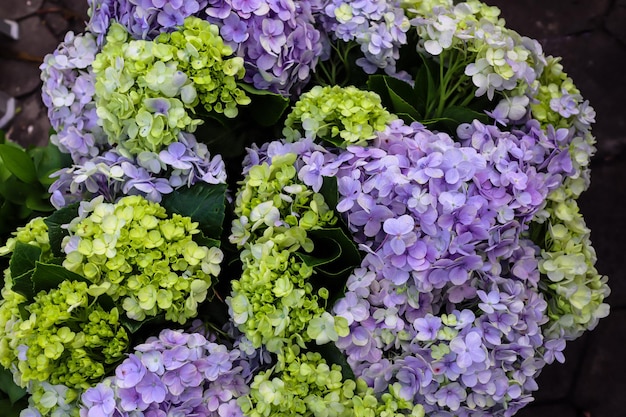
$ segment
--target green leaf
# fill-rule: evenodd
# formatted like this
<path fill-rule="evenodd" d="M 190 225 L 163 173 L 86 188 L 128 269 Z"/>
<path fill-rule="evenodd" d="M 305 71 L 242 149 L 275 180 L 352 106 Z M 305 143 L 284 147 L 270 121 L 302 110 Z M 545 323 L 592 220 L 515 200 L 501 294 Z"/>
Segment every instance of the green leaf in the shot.
<path fill-rule="evenodd" d="M 25 183 L 15 176 L 11 175 L 11 176 L 0 182 L 0 195 L 4 196 L 6 200 L 7 200 L 17 205 L 23 206 L 30 193 L 29 184 L 27 187 Z"/>
<path fill-rule="evenodd" d="M 26 395 L 26 390 L 18 386 L 14 383 L 12 373 L 8 370 L 1 366 L 0 367 L 0 390 L 5 393 L 6 393 L 10 401 L 11 405 L 14 405 L 15 403 Z"/>
<path fill-rule="evenodd" d="M 64 281 L 83 281 L 81 282 L 92 283 L 88 279 L 76 273 L 70 271 L 59 265 L 46 263 L 37 262 L 31 278 L 35 295 L 41 291 L 47 291 L 56 288 Z"/>
<path fill-rule="evenodd" d="M 75 203 L 56 211 L 45 219 L 44 221 L 48 227 L 48 233 L 52 252 L 56 256 L 64 256 L 61 246 L 63 238 L 69 234 L 67 230 L 62 228 L 62 226 L 69 223 L 78 216 L 78 211 L 79 203 Z"/>
<path fill-rule="evenodd" d="M 207 238 L 201 230 L 200 233 L 193 235 L 193 239 L 197 244 L 208 247 L 220 247 L 221 243 L 222 242 L 218 239 Z"/>
<path fill-rule="evenodd" d="M 433 115 L 427 114 L 428 107 L 433 101 L 438 100 L 438 94 L 439 76 L 436 77 L 433 75 L 438 73 L 438 67 L 431 58 L 430 60 L 422 54 L 418 54 L 422 61 L 422 65 L 417 72 L 413 89 L 415 95 L 418 99 L 416 106 L 424 116 L 426 118 Z"/>
<path fill-rule="evenodd" d="M 27 198 L 25 203 L 26 207 L 34 211 L 43 212 L 49 212 L 55 210 L 49 200 L 49 194 L 44 190 L 39 187 L 34 187 L 33 190 L 34 192 L 30 194 Z"/>
<path fill-rule="evenodd" d="M 41 255 L 41 249 L 35 246 L 23 243 L 18 241 L 11 257 L 9 264 L 10 271 L 13 283 L 12 290 L 22 295 L 31 301 L 35 293 L 31 278 L 32 274 Z"/>
<path fill-rule="evenodd" d="M 153 326 L 165 323 L 164 313 L 156 316 L 149 317 L 141 321 L 132 320 L 127 317 L 123 311 L 120 315 L 120 321 L 129 333 L 133 334 L 138 332 L 143 327 L 147 325 Z"/>
<path fill-rule="evenodd" d="M 11 403 L 10 399 L 0 399 L 0 410 L 2 410 L 2 417 L 19 417 L 22 410 L 28 407 L 28 403 L 25 401 L 19 401 L 18 403 L 14 404 Z"/>
<path fill-rule="evenodd" d="M 281 118 L 290 104 L 288 98 L 278 94 L 265 90 L 259 90 L 245 83 L 239 83 L 238 86 L 244 90 L 250 95 L 251 103 L 245 108 L 255 122 L 265 127 L 274 126 Z"/>
<path fill-rule="evenodd" d="M 313 240 L 314 246 L 313 252 L 308 254 L 300 252 L 296 252 L 297 256 L 308 265 L 314 267 L 317 273 L 323 278 L 334 278 L 338 282 L 346 278 L 353 269 L 360 264 L 361 260 L 360 253 L 357 247 L 351 238 L 347 236 L 343 229 L 339 227 L 327 228 L 309 231 L 308 236 Z M 328 286 L 323 283 L 322 286 Z"/>
<path fill-rule="evenodd" d="M 378 94 L 381 98 L 383 106 L 406 121 L 410 122 L 423 119 L 420 113 L 416 108 L 415 103 L 417 99 L 411 85 L 401 80 L 385 75 L 371 75 L 368 80 L 368 88 Z"/>
<path fill-rule="evenodd" d="M 454 106 L 446 108 L 443 112 L 442 117 L 438 119 L 438 123 L 450 133 L 455 134 L 458 126 L 463 123 L 470 123 L 476 119 L 484 123 L 488 123 L 488 116 L 485 114 L 465 107 Z"/>
<path fill-rule="evenodd" d="M 0 158 L 7 169 L 8 169 L 18 178 L 22 181 L 32 184 L 37 182 L 37 178 L 35 166 L 30 156 L 26 152 L 26 151 L 18 147 L 7 144 L 0 144 Z"/>
<path fill-rule="evenodd" d="M 17 241 L 10 261 L 10 271 L 12 276 L 18 276 L 24 274 L 24 273 L 34 269 L 36 263 L 40 258 L 42 250 L 36 246 Z"/>
<path fill-rule="evenodd" d="M 50 143 L 44 147 L 36 147 L 29 151 L 36 169 L 38 181 L 46 187 L 50 186 L 55 180 L 55 178 L 50 178 L 51 174 L 63 168 L 71 165 L 71 155 L 60 152 L 57 146 Z"/>
<path fill-rule="evenodd" d="M 332 208 L 336 208 L 338 203 L 338 198 L 339 194 L 338 191 L 337 178 L 333 176 L 334 177 L 324 177 L 322 186 L 319 192 L 324 198 L 327 205 Z"/>
<path fill-rule="evenodd" d="M 199 223 L 199 227 L 207 238 L 219 240 L 221 238 L 223 221 L 225 216 L 225 199 L 227 187 L 225 184 L 214 184 L 198 183 L 189 188 L 181 188 L 165 196 L 160 204 L 170 213 L 177 213 L 181 215 L 191 217 L 192 220 Z"/>

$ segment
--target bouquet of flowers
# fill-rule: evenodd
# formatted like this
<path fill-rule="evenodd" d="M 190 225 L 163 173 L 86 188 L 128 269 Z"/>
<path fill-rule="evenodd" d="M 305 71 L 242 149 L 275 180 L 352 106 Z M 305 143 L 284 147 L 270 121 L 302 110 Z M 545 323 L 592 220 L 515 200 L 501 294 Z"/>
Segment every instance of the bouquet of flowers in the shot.
<path fill-rule="evenodd" d="M 29 398 L 21 417 L 58 416 L 105 417 L 140 416 L 377 416 L 511 416 L 531 401 L 544 365 L 564 361 L 563 348 L 609 313 L 607 280 L 594 267 L 596 256 L 576 200 L 589 185 L 589 161 L 595 149 L 591 128 L 595 115 L 555 56 L 544 56 L 540 44 L 507 28 L 497 9 L 475 0 L 310 0 L 89 0 L 90 17 L 85 34 L 70 34 L 42 65 L 43 99 L 55 132 L 50 141 L 73 160 L 71 166 L 55 172 L 49 192 L 57 212 L 19 227 L 0 249 L 10 259 L 0 303 L 0 363 Z"/>

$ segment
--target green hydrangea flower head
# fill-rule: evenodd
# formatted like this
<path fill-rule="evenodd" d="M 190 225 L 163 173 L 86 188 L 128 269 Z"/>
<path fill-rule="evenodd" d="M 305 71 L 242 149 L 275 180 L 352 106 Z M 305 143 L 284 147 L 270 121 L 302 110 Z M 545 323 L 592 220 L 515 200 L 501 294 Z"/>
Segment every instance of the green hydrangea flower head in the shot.
<path fill-rule="evenodd" d="M 95 296 L 105 293 L 121 303 L 127 316 L 135 320 L 143 320 L 148 317 L 164 314 L 166 319 L 183 324 L 197 313 L 198 304 L 204 301 L 213 280 L 219 273 L 223 254 L 219 248 L 199 245 L 192 238 L 200 232 L 197 222 L 192 222 L 191 218 L 175 214 L 169 217 L 164 207 L 138 196 L 126 196 L 114 204 L 105 203 L 101 197 L 88 204 L 83 205 L 82 215 L 73 220 L 68 227 L 70 234 L 63 242 L 66 253 L 64 267 L 85 277 L 91 282 L 89 293 Z"/>
<path fill-rule="evenodd" d="M 227 299 L 234 322 L 256 348 L 265 345 L 270 352 L 277 353 L 290 344 L 301 344 L 313 340 L 323 343 L 329 340 L 337 340 L 338 335 L 347 335 L 347 324 L 325 312 L 325 306 L 329 295 L 325 288 L 315 289 L 310 281 L 314 271 L 295 254 L 300 250 L 310 254 L 315 246 L 308 235 L 309 231 L 334 225 L 338 220 L 333 210 L 329 208 L 321 194 L 314 192 L 299 180 L 294 165 L 296 158 L 295 153 L 272 157 L 272 162 L 253 166 L 246 175 L 237 194 L 235 212 L 238 217 L 233 223 L 233 232 L 229 240 L 240 248 L 243 270 L 240 278 L 232 281 L 232 294 Z"/>
<path fill-rule="evenodd" d="M 12 233 L 12 237 L 8 238 L 4 246 L 0 247 L 0 256 L 8 255 L 10 253 L 14 251 L 16 243 L 19 242 L 36 246 L 42 250 L 42 257 L 45 259 L 52 257 L 52 256 L 48 234 L 48 228 L 43 219 L 44 218 L 38 217 L 31 220 L 24 226 L 18 227 L 16 231 Z"/>
<path fill-rule="evenodd" d="M 599 320 L 609 314 L 609 305 L 603 302 L 610 293 L 607 276 L 601 276 L 595 268 L 597 257 L 590 240 L 590 231 L 586 226 L 575 199 L 567 197 L 558 201 L 565 193 L 556 191 L 557 195 L 552 197 L 546 209 L 550 215 L 546 231 L 546 240 L 542 248 L 539 269 L 541 273 L 547 276 L 546 284 L 549 294 L 548 313 L 549 321 L 546 326 L 546 334 L 563 335 L 569 339 L 575 339 L 587 330 L 595 328 Z"/>
<path fill-rule="evenodd" d="M 255 417 L 275 416 L 280 417 L 295 416 L 314 417 L 407 417 L 424 417 L 425 413 L 422 405 L 415 405 L 399 396 L 397 388 L 390 387 L 390 392 L 384 394 L 378 398 L 364 380 L 359 379 L 355 381 L 343 377 L 340 365 L 330 364 L 317 352 L 302 353 L 296 345 L 287 348 L 278 355 L 277 364 L 271 369 L 258 373 L 251 384 L 249 394 L 239 398 L 238 403 L 246 416 Z"/>
<path fill-rule="evenodd" d="M 353 86 L 344 87 L 336 86 L 315 86 L 308 92 L 302 95 L 286 119 L 283 134 L 288 141 L 296 141 L 303 137 L 324 140 L 341 147 L 352 145 L 366 146 L 368 140 L 374 139 L 376 133 L 384 130 L 391 121 L 396 120 L 396 116 L 388 112 L 382 105 L 380 96 L 373 92 L 361 90 Z"/>
<path fill-rule="evenodd" d="M 107 35 L 107 41 L 93 63 L 93 70 L 96 77 L 95 88 L 96 110 L 103 128 L 112 143 L 117 143 L 126 154 L 136 155 L 144 151 L 158 152 L 171 143 L 177 141 L 180 132 L 193 132 L 202 121 L 194 117 L 195 109 L 200 103 L 208 111 L 214 111 L 232 118 L 238 114 L 237 106 L 249 104 L 250 100 L 235 82 L 244 76 L 243 59 L 238 57 L 230 57 L 234 51 L 222 42 L 217 26 L 198 18 L 188 17 L 176 32 L 169 34 L 163 34 L 153 41 L 133 40 L 123 27 L 117 23 L 112 24 Z"/>
<path fill-rule="evenodd" d="M 127 332 L 121 324 L 117 307 L 106 312 L 87 292 L 88 284 L 84 282 L 65 280 L 55 289 L 38 293 L 32 303 L 23 305 L 26 315 L 24 319 L 15 319 L 13 331 L 4 335 L 9 339 L 8 344 L 13 350 L 19 381 L 24 386 L 31 381 L 47 382 L 51 384 L 62 384 L 73 389 L 86 389 L 105 375 L 105 367 L 120 361 L 128 349 L 129 343 Z"/>

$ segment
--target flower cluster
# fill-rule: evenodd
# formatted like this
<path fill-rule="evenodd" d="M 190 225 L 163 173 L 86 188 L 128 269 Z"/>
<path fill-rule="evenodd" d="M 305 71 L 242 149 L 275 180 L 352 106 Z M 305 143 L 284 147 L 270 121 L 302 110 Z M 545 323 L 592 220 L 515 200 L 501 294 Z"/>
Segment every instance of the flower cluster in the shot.
<path fill-rule="evenodd" d="M 238 217 L 233 223 L 233 232 L 229 240 L 243 249 L 240 256 L 244 267 L 241 277 L 232 281 L 232 293 L 228 300 L 234 322 L 255 346 L 265 345 L 269 351 L 277 353 L 286 344 L 301 344 L 319 336 L 320 331 L 306 332 L 310 319 L 322 316 L 329 293 L 325 288 L 315 289 L 310 280 L 314 271 L 296 252 L 312 253 L 315 244 L 308 235 L 310 231 L 334 224 L 337 219 L 325 202 L 322 195 L 307 188 L 298 179 L 299 173 L 294 165 L 297 159 L 296 149 L 286 146 L 271 155 L 271 159 L 251 166 L 237 195 L 235 213 Z M 324 331 L 334 332 L 334 340 L 338 337 L 335 328 L 342 327 L 342 321 L 331 319 Z"/>
<path fill-rule="evenodd" d="M 512 311 L 508 327 L 522 322 L 519 335 L 506 327 L 489 342 L 482 327 L 477 327 L 472 309 L 458 311 L 459 317 L 463 316 L 464 326 L 450 325 L 455 329 L 443 332 L 442 341 L 451 342 L 458 334 L 471 337 L 485 355 L 481 356 L 483 370 L 490 369 L 486 345 L 493 349 L 506 334 L 512 343 L 523 337 L 534 338 L 531 356 L 543 346 L 539 328 L 544 322 L 545 301 L 537 294 L 538 273 L 534 246 L 519 237 L 534 215 L 543 205 L 549 191 L 557 188 L 569 156 L 568 152 L 554 153 L 555 139 L 529 127 L 527 132 L 508 133 L 476 122 L 462 132 L 470 138 L 463 145 L 442 134 L 433 134 L 419 125 L 406 126 L 398 120 L 369 147 L 349 146 L 346 151 L 316 166 L 319 175 L 336 176 L 340 198 L 337 205 L 354 237 L 369 252 L 360 268 L 348 279 L 346 296 L 335 304 L 334 312 L 350 324 L 350 334 L 339 338 L 337 345 L 345 350 L 357 376 L 364 378 L 374 387 L 397 385 L 405 400 L 441 406 L 456 412 L 465 396 L 450 397 L 450 402 L 418 396 L 419 388 L 405 386 L 410 381 L 402 377 L 394 384 L 394 369 L 402 369 L 404 357 L 414 349 L 420 349 L 426 370 L 443 356 L 424 355 L 415 320 L 429 314 L 438 315 L 460 303 L 480 302 L 480 297 L 511 301 L 500 310 Z M 444 391 L 451 374 L 424 381 L 425 392 Z M 525 398 L 515 402 L 501 394 L 499 407 L 509 407 L 524 403 Z M 392 361 L 381 367 L 380 359 L 400 350 L 397 363 Z M 473 372 L 464 358 L 460 374 Z M 537 300 L 527 309 L 521 308 L 522 300 Z M 304 184 L 315 188 L 315 181 L 303 176 Z M 527 390 L 533 390 L 534 381 L 520 383 Z M 519 372 L 516 360 L 511 360 L 511 372 Z M 433 339 L 441 354 L 444 347 L 439 340 Z M 521 317 L 537 317 L 533 325 Z M 536 161 L 545 162 L 541 170 L 537 171 Z M 475 385 L 459 385 L 462 392 Z M 447 359 L 454 360 L 457 356 L 453 350 Z M 509 270 L 515 271 L 512 277 L 506 275 Z M 486 387 L 482 395 L 490 396 Z"/>
<path fill-rule="evenodd" d="M 8 368 L 16 367 L 13 372 L 19 374 L 19 380 L 24 386 L 31 381 L 47 382 L 53 384 L 62 384 L 71 388 L 87 388 L 105 375 L 105 367 L 120 360 L 128 347 L 129 339 L 126 331 L 121 325 L 117 308 L 106 311 L 87 294 L 88 283 L 75 281 L 62 281 L 57 288 L 37 294 L 30 304 L 24 303 L 23 307 L 27 312 L 26 318 L 12 316 L 11 322 L 13 329 L 4 335 L 10 351 L 2 356 L 2 365 Z M 6 328 L 7 322 L 1 327 Z"/>
<path fill-rule="evenodd" d="M 90 280 L 89 292 L 94 295 L 107 294 L 115 301 L 120 300 L 126 315 L 131 319 L 140 320 L 163 313 L 168 320 L 182 324 L 197 314 L 198 304 L 205 300 L 213 279 L 219 274 L 223 254 L 219 248 L 199 245 L 191 238 L 200 231 L 190 218 L 175 214 L 169 217 L 163 207 L 137 196 L 129 196 L 121 199 L 116 204 L 104 203 L 101 196 L 88 203 L 81 203 L 80 215 L 67 226 L 71 235 L 65 238 L 62 245 L 65 253 L 64 267 Z"/>
<path fill-rule="evenodd" d="M 329 0 L 322 2 L 323 6 L 320 11 L 320 19 L 325 32 L 338 42 L 356 42 L 364 56 L 355 62 L 367 73 L 372 74 L 383 68 L 387 74 L 401 77 L 405 74 L 397 74 L 396 63 L 400 56 L 399 48 L 407 42 L 406 32 L 410 29 L 409 20 L 401 7 L 401 1 L 368 0 L 355 2 L 338 0 Z"/>
<path fill-rule="evenodd" d="M 206 12 L 208 20 L 220 27 L 220 33 L 227 45 L 231 46 L 237 56 L 244 59 L 246 70 L 245 80 L 260 89 L 272 91 L 284 95 L 300 92 L 310 79 L 312 73 L 327 47 L 323 37 L 316 27 L 312 11 L 315 2 L 286 0 L 262 0 L 244 1 L 228 0 L 222 1 L 210 0 Z"/>
<path fill-rule="evenodd" d="M 249 390 L 247 384 L 251 378 L 249 364 L 245 354 L 237 349 L 230 349 L 226 346 L 209 341 L 201 334 L 170 330 L 164 330 L 156 337 L 151 337 L 144 343 L 137 346 L 134 353 L 130 354 L 115 370 L 115 376 L 109 378 L 84 392 L 81 397 L 80 417 L 101 417 L 147 415 L 186 415 L 244 417 L 237 402 L 237 398 L 246 395 Z"/>
<path fill-rule="evenodd" d="M 283 133 L 288 141 L 295 141 L 302 137 L 300 130 L 304 132 L 304 137 L 308 139 L 325 140 L 338 146 L 343 147 L 350 145 L 363 145 L 369 140 L 374 139 L 376 132 L 384 130 L 388 123 L 397 118 L 382 107 L 380 98 L 376 93 L 359 90 L 355 87 L 321 86 L 316 86 L 301 96 L 286 119 Z"/>
<path fill-rule="evenodd" d="M 58 172 L 50 190 L 56 207 L 81 202 L 18 230 L 0 251 L 0 255 L 13 254 L 0 301 L 0 364 L 10 369 L 17 383 L 28 388 L 30 406 L 22 416 L 113 417 L 183 415 L 257 417 L 302 415 L 336 417 L 510 416 L 531 401 L 543 366 L 564 359 L 565 344 L 593 327 L 609 312 L 607 279 L 595 269 L 596 256 L 576 200 L 589 185 L 589 160 L 594 151 L 591 124 L 596 116 L 556 58 L 544 56 L 539 43 L 507 28 L 497 9 L 476 0 L 360 1 L 230 0 L 91 0 L 88 33 L 69 36 L 42 64 L 43 98 L 56 133 L 52 140 L 75 164 Z M 235 170 L 243 158 L 243 175 L 226 186 L 226 168 Z M 197 316 L 191 330 L 174 330 Z M 231 222 L 231 230 L 223 231 L 223 218 Z"/>
<path fill-rule="evenodd" d="M 56 133 L 50 139 L 62 151 L 71 155 L 74 165 L 57 173 L 59 178 L 50 189 L 53 204 L 58 208 L 98 195 L 104 195 L 110 202 L 123 195 L 138 194 L 157 202 L 161 200 L 161 196 L 183 186 L 190 186 L 198 182 L 223 183 L 226 179 L 225 169 L 221 156 L 212 157 L 204 143 L 199 143 L 191 133 L 181 132 L 171 137 L 172 143 L 154 151 L 144 151 L 132 156 L 126 149 L 129 145 L 119 148 L 115 145 L 117 138 L 106 136 L 97 112 L 96 99 L 96 87 L 97 81 L 93 66 L 95 58 L 101 50 L 92 33 L 74 36 L 71 32 L 53 54 L 47 55 L 41 68 L 43 81 L 42 98 L 48 109 L 49 118 Z M 182 123 L 176 115 L 177 109 L 187 115 L 187 110 L 182 108 L 182 103 L 171 97 L 145 97 L 148 105 L 167 108 L 162 115 L 142 112 L 141 122 L 155 127 L 166 120 L 165 114 L 170 114 L 174 124 Z M 166 89 L 165 84 L 173 79 L 163 78 L 155 88 L 161 95 L 160 88 Z M 191 80 L 186 80 L 187 90 L 196 92 Z M 115 24 L 113 31 L 124 37 L 119 26 Z M 134 123 L 136 129 L 139 136 L 139 124 Z M 184 46 L 179 42 L 179 49 Z M 159 136 L 158 142 L 164 140 Z M 154 75 L 159 77 L 158 70 Z M 126 102 L 122 95 L 122 102 Z"/>
<path fill-rule="evenodd" d="M 129 40 L 125 28 L 119 24 L 112 24 L 109 29 L 106 43 L 93 62 L 93 71 L 96 77 L 95 98 L 97 112 L 104 130 L 111 140 L 132 155 L 136 155 L 144 151 L 157 152 L 176 140 L 181 131 L 193 132 L 200 119 L 192 119 L 188 114 L 199 102 L 209 111 L 213 110 L 229 117 L 237 116 L 237 105 L 247 105 L 250 100 L 236 85 L 236 78 L 243 76 L 243 60 L 237 57 L 226 59 L 233 51 L 220 40 L 217 27 L 197 18 L 191 17 L 184 20 L 184 25 L 172 34 L 162 33 L 155 41 Z"/>
<path fill-rule="evenodd" d="M 474 95 L 478 97 L 486 94 L 489 100 L 493 100 L 496 92 L 502 93 L 499 110 L 503 119 L 518 121 L 526 115 L 529 103 L 528 96 L 533 96 L 538 75 L 542 72 L 545 61 L 539 42 L 522 36 L 505 26 L 504 20 L 499 19 L 499 9 L 485 4 L 477 0 L 470 0 L 455 4 L 451 1 L 445 1 L 411 20 L 411 24 L 415 26 L 420 39 L 418 48 L 438 57 L 441 63 L 447 66 L 447 70 L 471 77 L 475 90 Z"/>
<path fill-rule="evenodd" d="M 207 0 L 185 0 L 168 2 L 157 0 L 88 0 L 90 19 L 87 26 L 89 31 L 97 36 L 98 45 L 102 44 L 112 21 L 116 21 L 125 26 L 134 39 L 143 39 L 152 40 L 162 32 L 174 30 L 175 27 L 183 24 L 185 18 L 198 14 L 207 6 Z"/>
<path fill-rule="evenodd" d="M 95 91 L 95 78 L 91 65 L 98 51 L 94 36 L 88 32 L 81 35 L 75 35 L 69 31 L 64 40 L 54 52 L 46 56 L 41 67 L 41 77 L 43 81 L 42 92 L 42 99 L 48 110 L 48 116 L 51 124 L 56 133 L 51 136 L 51 142 L 57 146 L 61 151 L 71 154 L 75 162 L 79 163 L 98 154 L 102 145 L 106 143 L 106 137 L 99 123 L 93 98 Z"/>

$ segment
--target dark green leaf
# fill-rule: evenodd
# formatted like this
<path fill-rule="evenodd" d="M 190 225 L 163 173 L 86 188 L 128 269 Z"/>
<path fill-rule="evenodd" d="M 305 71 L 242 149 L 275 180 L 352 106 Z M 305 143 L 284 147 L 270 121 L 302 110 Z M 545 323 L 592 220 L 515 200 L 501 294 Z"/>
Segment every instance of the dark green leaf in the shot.
<path fill-rule="evenodd" d="M 55 178 L 50 178 L 50 174 L 51 174 L 63 168 L 71 165 L 71 155 L 60 152 L 57 146 L 50 143 L 44 147 L 37 147 L 29 151 L 36 169 L 38 181 L 46 187 L 52 184 L 55 180 Z"/>
<path fill-rule="evenodd" d="M 49 200 L 49 194 L 45 190 L 38 186 L 33 187 L 34 192 L 28 196 L 25 203 L 26 207 L 34 211 L 45 212 L 49 212 L 55 210 Z"/>
<path fill-rule="evenodd" d="M 162 314 L 153 317 L 149 317 L 141 321 L 138 321 L 130 319 L 124 314 L 120 314 L 120 321 L 127 331 L 132 334 L 136 333 L 143 327 L 147 325 L 153 326 L 165 323 L 164 315 Z"/>
<path fill-rule="evenodd" d="M 15 176 L 11 175 L 11 176 L 4 180 L 0 182 L 0 194 L 4 196 L 7 200 L 17 205 L 23 206 L 30 193 L 30 189 L 28 188 L 32 185 L 28 185 Z"/>
<path fill-rule="evenodd" d="M 330 208 L 336 208 L 338 203 L 338 194 L 337 177 L 323 177 L 323 183 L 321 188 L 319 192 L 323 196 L 326 203 Z"/>
<path fill-rule="evenodd" d="M 422 60 L 422 66 L 417 74 L 414 86 L 414 90 L 417 97 L 425 97 L 424 105 L 425 107 L 422 113 L 425 117 L 429 117 L 427 110 L 431 103 L 438 100 L 438 88 L 440 81 L 438 72 L 439 68 L 437 64 L 433 60 L 428 58 L 422 54 L 418 54 Z"/>
<path fill-rule="evenodd" d="M 411 85 L 401 80 L 389 76 L 385 76 L 385 82 L 393 105 L 394 113 L 406 113 L 419 120 L 421 117 L 415 107 L 416 95 L 411 86 Z"/>
<path fill-rule="evenodd" d="M 310 231 L 307 235 L 312 239 L 314 244 L 314 248 L 313 252 L 308 254 L 299 252 L 295 253 L 308 265 L 314 267 L 318 274 L 323 278 L 336 278 L 338 282 L 347 277 L 354 267 L 360 264 L 360 253 L 353 241 L 339 226 L 334 228 L 327 228 Z"/>
<path fill-rule="evenodd" d="M 20 401 L 13 405 L 9 399 L 0 399 L 0 410 L 2 410 L 2 417 L 19 417 L 22 410 L 28 407 L 28 403 L 25 401 Z"/>
<path fill-rule="evenodd" d="M 487 115 L 465 107 L 452 106 L 447 108 L 443 112 L 442 117 L 438 119 L 439 124 L 443 126 L 449 133 L 455 134 L 458 126 L 463 123 L 470 123 L 476 119 L 484 123 L 488 123 L 488 117 Z"/>
<path fill-rule="evenodd" d="M 41 291 L 47 291 L 54 288 L 57 288 L 62 281 L 80 281 L 90 283 L 90 281 L 84 277 L 80 275 L 70 271 L 59 265 L 37 262 L 31 278 L 33 287 L 35 294 Z"/>
<path fill-rule="evenodd" d="M 197 244 L 208 247 L 217 247 L 219 248 L 221 244 L 221 241 L 217 239 L 207 238 L 201 230 L 200 233 L 194 234 L 193 239 Z"/>
<path fill-rule="evenodd" d="M 422 118 L 414 103 L 418 101 L 410 84 L 398 79 L 389 76 L 381 75 L 371 75 L 368 80 L 368 88 L 372 91 L 376 92 L 381 98 L 383 106 L 396 115 L 403 115 L 403 119 L 407 118 L 409 122 L 419 120 Z"/>
<path fill-rule="evenodd" d="M 36 262 L 40 260 L 41 253 L 41 249 L 36 246 L 17 241 L 10 261 L 10 271 L 12 276 L 18 276 L 35 268 Z"/>
<path fill-rule="evenodd" d="M 259 90 L 245 83 L 240 83 L 237 85 L 247 92 L 251 99 L 251 103 L 245 108 L 255 122 L 262 126 L 268 127 L 273 126 L 279 121 L 289 106 L 289 99 L 281 95 L 265 90 Z"/>
<path fill-rule="evenodd" d="M 181 188 L 165 196 L 160 204 L 171 214 L 176 213 L 185 216 L 191 217 L 192 220 L 199 223 L 199 227 L 208 238 L 219 240 L 222 233 L 222 226 L 225 214 L 225 198 L 227 187 L 225 184 L 214 184 L 198 183 L 189 188 Z"/>
<path fill-rule="evenodd" d="M 35 246 L 26 244 L 18 241 L 11 257 L 9 264 L 10 271 L 13 282 L 12 290 L 23 295 L 28 299 L 32 299 L 35 293 L 31 278 L 32 274 L 41 255 L 41 249 Z"/>
<path fill-rule="evenodd" d="M 309 347 L 310 350 L 320 353 L 322 357 L 326 360 L 327 364 L 331 365 L 333 364 L 341 366 L 341 369 L 343 380 L 356 380 L 355 375 L 344 354 L 339 350 L 333 342 L 322 345 L 311 344 Z"/>
<path fill-rule="evenodd" d="M 30 156 L 26 152 L 26 151 L 10 144 L 0 144 L 0 158 L 7 169 L 8 169 L 19 179 L 27 183 L 36 183 L 37 181 L 36 169 Z"/>
<path fill-rule="evenodd" d="M 75 203 L 56 211 L 46 218 L 44 221 L 48 227 L 48 233 L 52 251 L 55 256 L 63 256 L 64 254 L 61 248 L 61 243 L 64 237 L 68 235 L 67 230 L 62 228 L 63 225 L 69 224 L 72 220 L 78 216 L 78 211 L 79 203 Z"/>
<path fill-rule="evenodd" d="M 15 403 L 26 395 L 26 391 L 22 388 L 18 386 L 14 383 L 12 373 L 8 370 L 0 366 L 0 390 L 5 393 L 6 393 L 10 401 L 11 405 L 14 405 Z"/>

